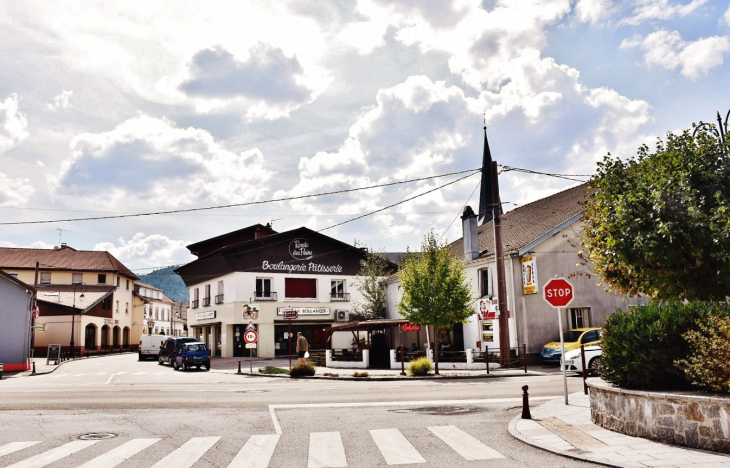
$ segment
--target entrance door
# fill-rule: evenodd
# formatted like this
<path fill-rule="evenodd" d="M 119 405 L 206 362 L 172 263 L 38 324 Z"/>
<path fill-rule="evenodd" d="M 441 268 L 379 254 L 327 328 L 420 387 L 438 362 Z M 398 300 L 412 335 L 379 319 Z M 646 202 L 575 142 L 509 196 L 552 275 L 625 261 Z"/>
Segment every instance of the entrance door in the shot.
<path fill-rule="evenodd" d="M 244 344 L 243 335 L 245 331 L 245 327 L 242 325 L 234 325 L 233 328 L 234 329 L 233 334 L 234 341 L 233 344 L 233 357 L 244 357 Z"/>
<path fill-rule="evenodd" d="M 96 349 L 95 339 L 96 337 L 96 327 L 92 324 L 88 324 L 85 328 L 85 337 L 84 344 L 86 351 L 90 350 L 95 351 Z"/>

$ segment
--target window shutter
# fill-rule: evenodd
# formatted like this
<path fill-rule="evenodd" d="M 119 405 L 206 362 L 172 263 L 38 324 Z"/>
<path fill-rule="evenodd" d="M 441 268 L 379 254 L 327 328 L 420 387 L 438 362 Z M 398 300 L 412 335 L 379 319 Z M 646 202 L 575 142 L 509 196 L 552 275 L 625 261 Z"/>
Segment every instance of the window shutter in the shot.
<path fill-rule="evenodd" d="M 316 283 L 316 279 L 298 278 L 285 278 L 285 296 L 288 298 L 317 298 Z"/>

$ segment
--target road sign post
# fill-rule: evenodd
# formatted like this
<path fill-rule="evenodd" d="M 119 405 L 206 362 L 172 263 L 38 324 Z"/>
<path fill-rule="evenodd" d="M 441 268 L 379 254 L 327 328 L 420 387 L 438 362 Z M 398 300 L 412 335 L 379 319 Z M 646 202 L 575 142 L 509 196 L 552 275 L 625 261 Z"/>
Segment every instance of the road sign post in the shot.
<path fill-rule="evenodd" d="M 568 404 L 567 373 L 565 363 L 565 349 L 563 332 L 562 315 L 561 309 L 566 307 L 574 300 L 573 285 L 563 278 L 553 278 L 548 281 L 543 289 L 543 299 L 558 311 L 558 316 L 561 351 L 561 360 L 560 365 L 562 369 L 564 384 L 565 405 L 569 405 Z"/>
<path fill-rule="evenodd" d="M 292 368 L 291 339 L 291 321 L 298 318 L 298 311 L 293 309 L 289 309 L 284 311 L 284 317 L 288 322 L 288 341 L 289 363 L 289 371 L 291 372 Z"/>
<path fill-rule="evenodd" d="M 246 343 L 246 347 L 249 348 L 250 357 L 249 361 L 250 365 L 250 373 L 252 373 L 252 350 L 256 345 L 257 340 L 258 336 L 257 332 L 253 329 L 247 329 L 244 335 L 244 340 Z"/>

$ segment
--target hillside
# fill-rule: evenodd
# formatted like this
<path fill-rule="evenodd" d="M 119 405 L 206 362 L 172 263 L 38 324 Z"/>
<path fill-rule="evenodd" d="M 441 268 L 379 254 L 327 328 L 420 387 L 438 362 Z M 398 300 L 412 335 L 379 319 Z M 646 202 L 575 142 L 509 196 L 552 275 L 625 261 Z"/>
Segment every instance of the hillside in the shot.
<path fill-rule="evenodd" d="M 149 284 L 163 290 L 166 296 L 177 302 L 189 302 L 189 294 L 188 290 L 180 276 L 173 272 L 176 266 L 156 270 L 146 275 L 138 275 L 141 282 Z"/>

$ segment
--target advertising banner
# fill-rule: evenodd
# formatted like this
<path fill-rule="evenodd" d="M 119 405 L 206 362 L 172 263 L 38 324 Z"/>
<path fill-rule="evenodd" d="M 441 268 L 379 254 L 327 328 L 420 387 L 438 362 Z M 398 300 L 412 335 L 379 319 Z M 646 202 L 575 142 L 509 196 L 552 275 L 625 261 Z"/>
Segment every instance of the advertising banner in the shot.
<path fill-rule="evenodd" d="M 526 256 L 522 258 L 522 266 L 523 288 L 523 294 L 526 295 L 537 294 L 537 283 L 536 264 L 536 260 L 534 256 Z"/>

